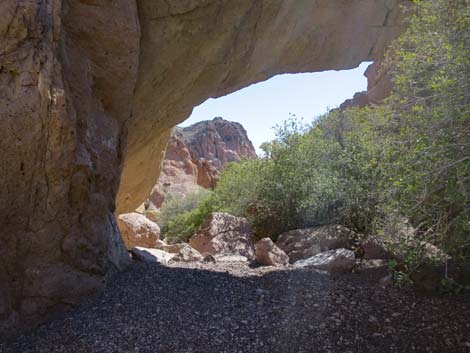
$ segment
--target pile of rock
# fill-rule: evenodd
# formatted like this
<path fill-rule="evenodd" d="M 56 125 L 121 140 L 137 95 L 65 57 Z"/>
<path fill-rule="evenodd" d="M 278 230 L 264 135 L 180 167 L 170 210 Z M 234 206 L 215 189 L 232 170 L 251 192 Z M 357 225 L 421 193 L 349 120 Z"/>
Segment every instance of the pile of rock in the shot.
<path fill-rule="evenodd" d="M 350 272 L 356 265 L 358 258 L 366 261 L 371 260 L 375 263 L 383 264 L 385 263 L 375 260 L 385 260 L 394 257 L 387 249 L 383 241 L 377 238 L 369 238 L 363 239 L 363 237 L 351 230 L 341 225 L 328 225 L 311 228 L 294 230 L 281 234 L 277 240 L 276 245 L 286 253 L 294 267 L 301 268 L 313 268 L 330 272 Z"/>
<path fill-rule="evenodd" d="M 375 238 L 362 239 L 360 235 L 345 227 L 338 225 L 331 225 L 312 228 L 294 230 L 281 234 L 275 243 L 269 238 L 264 238 L 254 244 L 254 235 L 247 220 L 241 217 L 236 217 L 226 213 L 214 212 L 208 216 L 194 235 L 190 238 L 189 243 L 173 244 L 167 244 L 160 239 L 160 231 L 159 226 L 142 215 L 134 213 L 119 216 L 119 226 L 125 243 L 134 258 L 143 261 L 167 264 L 171 263 L 200 261 L 209 262 L 233 262 L 256 263 L 262 266 L 287 266 L 291 264 L 296 268 L 313 268 L 330 272 L 349 272 L 356 266 L 358 258 L 365 261 L 389 259 L 393 257 L 382 240 Z"/>
<path fill-rule="evenodd" d="M 166 264 L 178 262 L 190 262 L 194 261 L 217 262 L 257 263 L 266 266 L 284 266 L 289 264 L 289 258 L 286 253 L 274 244 L 271 239 L 265 238 L 254 244 L 254 235 L 247 220 L 240 217 L 236 217 L 226 213 L 216 212 L 209 215 L 195 234 L 190 238 L 189 243 L 168 244 L 160 239 L 160 230 L 157 224 L 151 221 L 144 216 L 137 213 L 120 215 L 118 224 L 125 244 L 134 259 L 147 262 Z"/>

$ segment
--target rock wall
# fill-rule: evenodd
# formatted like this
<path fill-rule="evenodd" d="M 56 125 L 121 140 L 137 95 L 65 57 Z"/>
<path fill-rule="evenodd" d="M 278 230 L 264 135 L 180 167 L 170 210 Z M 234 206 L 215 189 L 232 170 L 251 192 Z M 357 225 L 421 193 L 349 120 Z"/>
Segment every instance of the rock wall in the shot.
<path fill-rule="evenodd" d="M 192 108 L 210 97 L 220 96 L 280 73 L 352 68 L 365 60 L 376 60 L 381 57 L 387 44 L 399 32 L 399 0 L 135 0 L 2 0 L 0 4 L 0 149 L 2 153 L 0 164 L 0 331 L 6 332 L 74 304 L 100 287 L 109 273 L 126 265 L 128 258 L 118 234 L 114 215 L 116 204 L 119 213 L 135 209 L 149 193 L 159 173 L 159 165 L 171 128 L 189 116 Z"/>
<path fill-rule="evenodd" d="M 114 1 L 111 6 L 91 6 L 91 1 L 71 1 L 3 0 L 0 5 L 0 119 L 1 140 L 0 179 L 1 190 L 0 201 L 0 331 L 7 331 L 78 302 L 85 296 L 93 293 L 103 285 L 103 279 L 115 269 L 123 268 L 130 260 L 123 248 L 114 217 L 115 197 L 119 183 L 121 159 L 121 124 L 130 116 L 132 96 L 137 74 L 140 33 L 136 4 L 126 0 Z"/>
<path fill-rule="evenodd" d="M 218 117 L 208 121 L 203 121 L 184 128 L 177 127 L 173 130 L 169 139 L 159 178 L 145 204 L 145 209 L 156 210 L 161 207 L 166 195 L 170 194 L 183 196 L 200 188 L 211 189 L 215 187 L 220 172 L 227 163 L 234 162 L 239 162 L 244 158 L 252 159 L 257 157 L 255 150 L 247 135 L 246 131 L 241 124 L 224 120 Z"/>

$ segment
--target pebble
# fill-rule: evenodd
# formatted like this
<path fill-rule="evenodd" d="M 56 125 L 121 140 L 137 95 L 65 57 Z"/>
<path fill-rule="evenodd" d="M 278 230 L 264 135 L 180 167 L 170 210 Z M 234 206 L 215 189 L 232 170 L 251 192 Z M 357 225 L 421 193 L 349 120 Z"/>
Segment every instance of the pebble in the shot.
<path fill-rule="evenodd" d="M 386 275 L 381 268 L 352 274 L 330 275 L 309 269 L 251 267 L 247 264 L 203 263 L 179 263 L 166 266 L 136 263 L 128 270 L 113 277 L 105 290 L 98 298 L 71 311 L 63 318 L 57 319 L 13 340 L 0 342 L 0 353 L 125 353 L 129 352 L 150 353 L 228 353 L 245 352 L 254 353 L 325 352 L 340 353 L 349 352 L 368 353 L 469 352 L 470 303 L 467 295 L 432 298 L 419 295 L 409 290 L 380 286 L 380 279 Z"/>

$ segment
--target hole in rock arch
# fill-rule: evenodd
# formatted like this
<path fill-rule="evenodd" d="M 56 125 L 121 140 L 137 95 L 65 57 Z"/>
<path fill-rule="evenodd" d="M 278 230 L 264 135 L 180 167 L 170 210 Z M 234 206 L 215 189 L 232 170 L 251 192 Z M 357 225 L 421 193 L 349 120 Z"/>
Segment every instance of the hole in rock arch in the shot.
<path fill-rule="evenodd" d="M 258 147 L 264 142 L 272 140 L 275 136 L 272 127 L 287 120 L 292 114 L 308 123 L 318 116 L 325 113 L 329 109 L 335 108 L 345 101 L 352 98 L 355 93 L 367 90 L 367 79 L 363 74 L 371 62 L 363 62 L 356 68 L 348 70 L 328 71 L 311 73 L 281 74 L 259 83 L 254 84 L 230 94 L 216 99 L 211 98 L 194 108 L 190 117 L 178 126 L 187 127 L 200 121 L 210 120 L 215 117 L 221 117 L 226 120 L 238 122 L 243 125 L 258 154 L 262 151 Z"/>
<path fill-rule="evenodd" d="M 367 90 L 367 80 L 364 73 L 371 62 L 364 62 L 355 69 L 314 73 L 290 74 L 279 75 L 260 83 L 254 84 L 238 91 L 216 99 L 210 99 L 194 109 L 191 116 L 174 130 L 168 144 L 161 174 L 150 195 L 138 211 L 160 225 L 162 239 L 169 243 L 181 243 L 188 242 L 202 254 L 211 253 L 191 242 L 195 232 L 211 212 L 207 212 L 202 215 L 189 213 L 197 210 L 202 201 L 212 194 L 220 179 L 221 173 L 229 162 L 239 162 L 245 159 L 265 158 L 261 144 L 275 140 L 275 125 L 281 125 L 290 118 L 301 119 L 303 123 L 309 124 L 332 108 L 336 108 L 359 92 Z M 295 229 L 291 226 L 279 230 L 277 234 L 271 230 L 264 232 L 254 231 L 255 235 L 254 240 L 264 237 L 271 237 L 275 240 L 280 231 Z M 317 225 L 311 222 L 305 222 L 305 226 Z M 250 218 L 246 212 L 242 212 L 245 218 Z M 241 216 L 234 211 L 234 215 Z"/>

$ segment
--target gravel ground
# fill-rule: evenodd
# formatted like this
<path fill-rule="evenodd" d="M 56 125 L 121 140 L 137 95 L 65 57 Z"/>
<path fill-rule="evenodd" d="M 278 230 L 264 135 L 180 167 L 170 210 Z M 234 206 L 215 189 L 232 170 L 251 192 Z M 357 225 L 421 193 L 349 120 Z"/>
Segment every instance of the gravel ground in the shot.
<path fill-rule="evenodd" d="M 363 273 L 333 276 L 311 270 L 260 268 L 251 268 L 243 264 L 186 264 L 166 266 L 135 263 L 129 270 L 116 276 L 101 296 L 91 304 L 83 305 L 62 318 L 41 326 L 34 331 L 10 341 L 0 343 L 0 352 L 68 352 L 196 352 L 207 353 L 218 352 L 284 352 L 407 352 L 470 352 L 470 298 L 468 293 L 450 297 L 425 297 L 409 291 L 381 287 L 377 282 L 384 274 L 379 270 L 368 270 Z"/>

